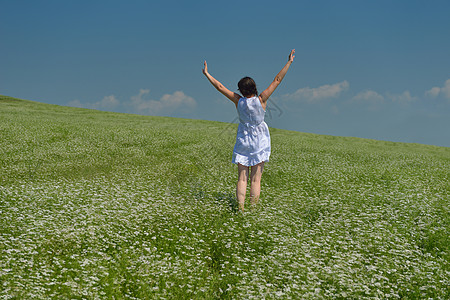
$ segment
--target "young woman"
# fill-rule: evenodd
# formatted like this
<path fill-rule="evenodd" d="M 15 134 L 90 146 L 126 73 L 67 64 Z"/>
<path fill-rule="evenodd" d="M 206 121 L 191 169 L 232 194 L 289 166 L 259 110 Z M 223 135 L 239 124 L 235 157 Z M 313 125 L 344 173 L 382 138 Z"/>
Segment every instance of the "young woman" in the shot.
<path fill-rule="evenodd" d="M 267 89 L 258 95 L 255 81 L 249 77 L 245 77 L 240 80 L 238 84 L 238 88 L 242 96 L 229 90 L 208 73 L 208 68 L 205 60 L 203 73 L 216 89 L 235 104 L 238 112 L 240 122 L 238 126 L 236 141 L 233 152 L 232 162 L 238 165 L 238 179 L 236 191 L 236 196 L 239 203 L 239 209 L 244 212 L 244 206 L 249 170 L 251 166 L 251 186 L 250 193 L 252 205 L 256 205 L 259 199 L 261 178 L 265 161 L 269 161 L 271 151 L 270 136 L 268 127 L 264 120 L 267 101 L 274 91 L 282 81 L 294 59 L 295 48 L 290 53 L 287 63 L 277 75 Z"/>

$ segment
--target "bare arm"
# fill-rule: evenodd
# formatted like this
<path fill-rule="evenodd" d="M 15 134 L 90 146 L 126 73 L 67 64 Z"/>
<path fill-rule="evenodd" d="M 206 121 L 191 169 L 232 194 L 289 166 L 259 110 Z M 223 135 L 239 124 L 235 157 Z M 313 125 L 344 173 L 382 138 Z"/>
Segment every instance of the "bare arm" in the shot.
<path fill-rule="evenodd" d="M 273 81 L 266 90 L 263 91 L 260 95 L 260 97 L 263 103 L 266 103 L 268 99 L 275 90 L 279 85 L 283 79 L 287 72 L 294 59 L 295 55 L 294 56 L 295 50 L 294 48 L 290 53 L 288 61 L 284 67 L 282 69 L 276 76 Z"/>
<path fill-rule="evenodd" d="M 204 65 L 203 73 L 214 87 L 221 93 L 226 97 L 232 101 L 236 105 L 241 97 L 240 95 L 229 90 L 224 86 L 221 83 L 208 73 L 208 70 L 206 61 L 205 60 Z"/>

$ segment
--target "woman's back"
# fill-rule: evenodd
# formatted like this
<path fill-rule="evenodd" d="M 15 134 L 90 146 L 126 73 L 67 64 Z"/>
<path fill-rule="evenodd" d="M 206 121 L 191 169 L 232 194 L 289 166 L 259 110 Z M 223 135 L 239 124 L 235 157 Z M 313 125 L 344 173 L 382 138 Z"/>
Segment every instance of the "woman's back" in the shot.
<path fill-rule="evenodd" d="M 246 98 L 244 97 L 240 99 L 237 105 L 237 109 L 239 117 L 240 122 L 244 124 L 247 123 L 250 125 L 257 125 L 264 121 L 265 112 L 261 105 L 259 97 L 255 96 L 256 97 Z"/>
<path fill-rule="evenodd" d="M 255 96 L 256 97 L 247 98 L 243 97 L 239 99 L 237 106 L 238 113 L 240 122 L 237 130 L 236 143 L 234 148 L 232 162 L 236 164 L 240 163 L 245 166 L 253 166 L 265 161 L 269 160 L 271 150 L 269 129 L 267 125 L 264 121 L 265 112 L 261 105 L 259 97 Z"/>

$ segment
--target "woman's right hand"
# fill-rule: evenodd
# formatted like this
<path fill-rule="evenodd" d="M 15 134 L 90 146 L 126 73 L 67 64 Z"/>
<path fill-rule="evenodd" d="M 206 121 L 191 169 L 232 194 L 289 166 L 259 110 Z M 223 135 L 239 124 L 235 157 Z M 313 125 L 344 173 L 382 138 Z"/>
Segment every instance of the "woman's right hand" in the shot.
<path fill-rule="evenodd" d="M 288 61 L 292 63 L 294 59 L 295 55 L 294 56 L 295 52 L 295 49 L 292 49 L 288 59 Z"/>
<path fill-rule="evenodd" d="M 203 70 L 202 70 L 204 75 L 205 75 L 209 72 L 208 71 L 206 60 L 204 62 L 204 66 Z"/>

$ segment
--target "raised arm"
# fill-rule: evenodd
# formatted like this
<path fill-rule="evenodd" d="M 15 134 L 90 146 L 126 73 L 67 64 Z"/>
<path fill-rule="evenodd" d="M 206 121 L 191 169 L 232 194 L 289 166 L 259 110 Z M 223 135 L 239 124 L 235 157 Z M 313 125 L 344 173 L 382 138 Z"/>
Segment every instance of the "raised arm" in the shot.
<path fill-rule="evenodd" d="M 221 93 L 226 97 L 232 101 L 236 105 L 241 97 L 240 95 L 229 90 L 217 80 L 212 76 L 208 73 L 208 70 L 206 61 L 205 60 L 204 65 L 203 73 L 214 87 Z"/>
<path fill-rule="evenodd" d="M 266 90 L 263 91 L 260 95 L 261 99 L 265 104 L 271 95 L 279 85 L 283 79 L 287 72 L 294 59 L 295 55 L 294 56 L 295 50 L 294 48 L 290 53 L 288 60 L 286 64 L 282 69 L 276 76 L 273 81 Z"/>

